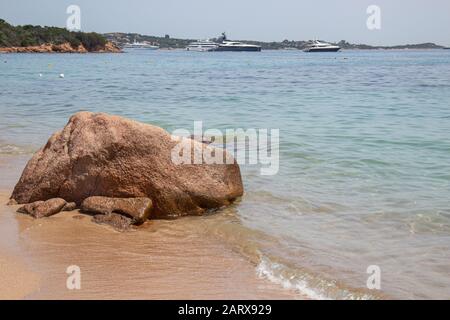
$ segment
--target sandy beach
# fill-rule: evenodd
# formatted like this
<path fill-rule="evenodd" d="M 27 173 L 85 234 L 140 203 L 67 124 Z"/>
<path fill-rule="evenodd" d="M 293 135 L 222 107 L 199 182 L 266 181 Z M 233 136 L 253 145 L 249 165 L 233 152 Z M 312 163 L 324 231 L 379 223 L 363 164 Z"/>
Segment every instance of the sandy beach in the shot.
<path fill-rule="evenodd" d="M 36 220 L 29 216 L 15 212 L 18 206 L 6 206 L 12 187 L 8 189 L 4 185 L 18 179 L 24 162 L 19 160 L 14 164 L 12 157 L 0 162 L 1 177 L 5 177 L 0 194 L 0 256 L 1 278 L 0 299 L 215 299 L 285 299 L 300 298 L 297 294 L 258 277 L 253 263 L 204 230 L 201 217 L 191 217 L 175 220 L 160 220 L 150 221 L 133 231 L 121 233 L 109 227 L 91 223 L 91 216 L 83 215 L 76 211 L 66 212 L 47 218 Z M 67 277 L 66 268 L 75 264 L 81 268 L 81 290 L 69 290 L 66 286 Z"/>

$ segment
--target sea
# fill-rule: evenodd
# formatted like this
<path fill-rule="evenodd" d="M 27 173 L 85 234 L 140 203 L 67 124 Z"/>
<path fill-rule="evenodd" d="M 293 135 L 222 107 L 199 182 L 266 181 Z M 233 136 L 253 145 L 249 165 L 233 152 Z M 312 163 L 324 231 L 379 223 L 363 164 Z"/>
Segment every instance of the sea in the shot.
<path fill-rule="evenodd" d="M 350 50 L 333 53 L 310 53 L 288 50 L 253 52 L 190 52 L 179 50 L 136 50 L 117 54 L 0 54 L 0 159 L 11 164 L 17 159 L 19 168 L 33 153 L 45 144 L 50 135 L 64 126 L 72 114 L 82 110 L 115 114 L 162 127 L 170 132 L 179 129 L 193 130 L 195 121 L 202 121 L 204 129 L 279 129 L 279 168 L 274 175 L 262 175 L 259 165 L 243 164 L 241 168 L 245 195 L 232 206 L 202 217 L 201 227 L 253 264 L 256 275 L 281 287 L 312 299 L 450 299 L 450 50 Z"/>

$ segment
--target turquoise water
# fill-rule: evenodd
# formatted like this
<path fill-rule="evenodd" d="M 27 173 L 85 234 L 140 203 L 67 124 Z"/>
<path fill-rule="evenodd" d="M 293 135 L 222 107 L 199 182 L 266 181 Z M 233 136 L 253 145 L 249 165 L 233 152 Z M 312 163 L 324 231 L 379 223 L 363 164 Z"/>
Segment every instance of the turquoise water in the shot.
<path fill-rule="evenodd" d="M 316 54 L 287 51 L 266 51 L 259 53 L 199 53 L 180 51 L 138 51 L 121 54 L 46 54 L 0 55 L 0 156 L 30 154 L 45 143 L 51 133 L 64 126 L 69 116 L 80 110 L 100 111 L 117 114 L 160 126 L 170 131 L 179 128 L 192 129 L 194 120 L 202 120 L 205 128 L 280 128 L 280 170 L 276 176 L 261 176 L 257 167 L 246 165 L 242 167 L 246 193 L 241 202 L 213 218 L 211 226 L 213 231 L 245 252 L 248 246 L 253 247 L 258 259 L 257 271 L 260 276 L 313 297 L 326 298 L 450 298 L 450 52 L 443 50 L 415 51 L 346 51 L 338 53 Z M 381 271 L 381 291 L 367 290 L 368 265 L 378 265 Z"/>

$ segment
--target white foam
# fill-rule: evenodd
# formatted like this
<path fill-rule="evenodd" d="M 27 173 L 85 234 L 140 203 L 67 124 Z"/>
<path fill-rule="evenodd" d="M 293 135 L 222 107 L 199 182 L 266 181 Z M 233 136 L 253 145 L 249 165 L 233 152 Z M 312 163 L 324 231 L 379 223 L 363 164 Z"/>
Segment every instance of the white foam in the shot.
<path fill-rule="evenodd" d="M 305 296 L 310 299 L 319 300 L 329 300 L 332 299 L 314 289 L 309 286 L 306 280 L 302 279 L 298 279 L 294 276 L 289 279 L 285 277 L 279 272 L 276 273 L 275 271 L 281 269 L 282 265 L 272 262 L 265 258 L 263 258 L 257 267 L 256 270 L 259 277 L 264 278 L 272 282 L 280 285 L 284 288 L 294 290 Z"/>
<path fill-rule="evenodd" d="M 256 269 L 258 276 L 265 279 L 282 286 L 283 288 L 295 291 L 307 298 L 315 300 L 332 300 L 336 299 L 351 300 L 366 300 L 379 299 L 378 297 L 362 292 L 358 293 L 344 288 L 338 288 L 334 282 L 335 281 L 327 281 L 323 279 L 319 281 L 321 287 L 314 287 L 311 285 L 307 275 L 296 274 L 290 271 L 287 267 L 282 264 L 274 262 L 264 256 Z M 336 296 L 331 292 L 335 291 Z"/>
<path fill-rule="evenodd" d="M 22 148 L 18 146 L 10 144 L 3 144 L 5 145 L 0 144 L 0 154 L 24 154 L 25 152 L 26 151 Z"/>

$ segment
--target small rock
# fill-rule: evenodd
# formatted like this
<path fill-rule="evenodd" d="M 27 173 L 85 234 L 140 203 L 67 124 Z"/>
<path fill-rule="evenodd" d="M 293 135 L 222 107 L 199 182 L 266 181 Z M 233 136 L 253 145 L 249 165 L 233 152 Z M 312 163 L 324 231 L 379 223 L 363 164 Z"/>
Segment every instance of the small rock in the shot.
<path fill-rule="evenodd" d="M 16 205 L 18 204 L 16 200 L 14 199 L 9 199 L 9 200 L 6 205 L 9 206 Z"/>
<path fill-rule="evenodd" d="M 96 223 L 101 224 L 105 224 L 111 226 L 118 231 L 126 231 L 131 229 L 132 221 L 132 219 L 116 213 L 111 213 L 107 214 L 98 214 L 94 216 L 92 220 Z"/>
<path fill-rule="evenodd" d="M 75 202 L 70 202 L 65 204 L 61 211 L 72 211 L 78 208 L 77 207 L 77 206 Z"/>
<path fill-rule="evenodd" d="M 34 215 L 34 213 L 37 207 L 45 202 L 43 201 L 35 201 L 35 202 L 23 205 L 23 206 L 18 208 L 17 211 L 17 212 L 27 214 Z"/>
<path fill-rule="evenodd" d="M 114 198 L 99 196 L 94 196 L 85 199 L 82 203 L 81 208 L 84 211 L 98 214 L 107 215 L 113 213 L 121 214 L 132 218 L 132 223 L 138 225 L 143 223 L 149 218 L 152 208 L 152 200 L 146 197 L 128 198 Z"/>
<path fill-rule="evenodd" d="M 63 209 L 66 204 L 65 200 L 61 198 L 55 198 L 44 201 L 38 201 L 24 205 L 17 210 L 17 212 L 28 214 L 36 218 L 48 217 L 55 214 L 59 213 Z"/>

